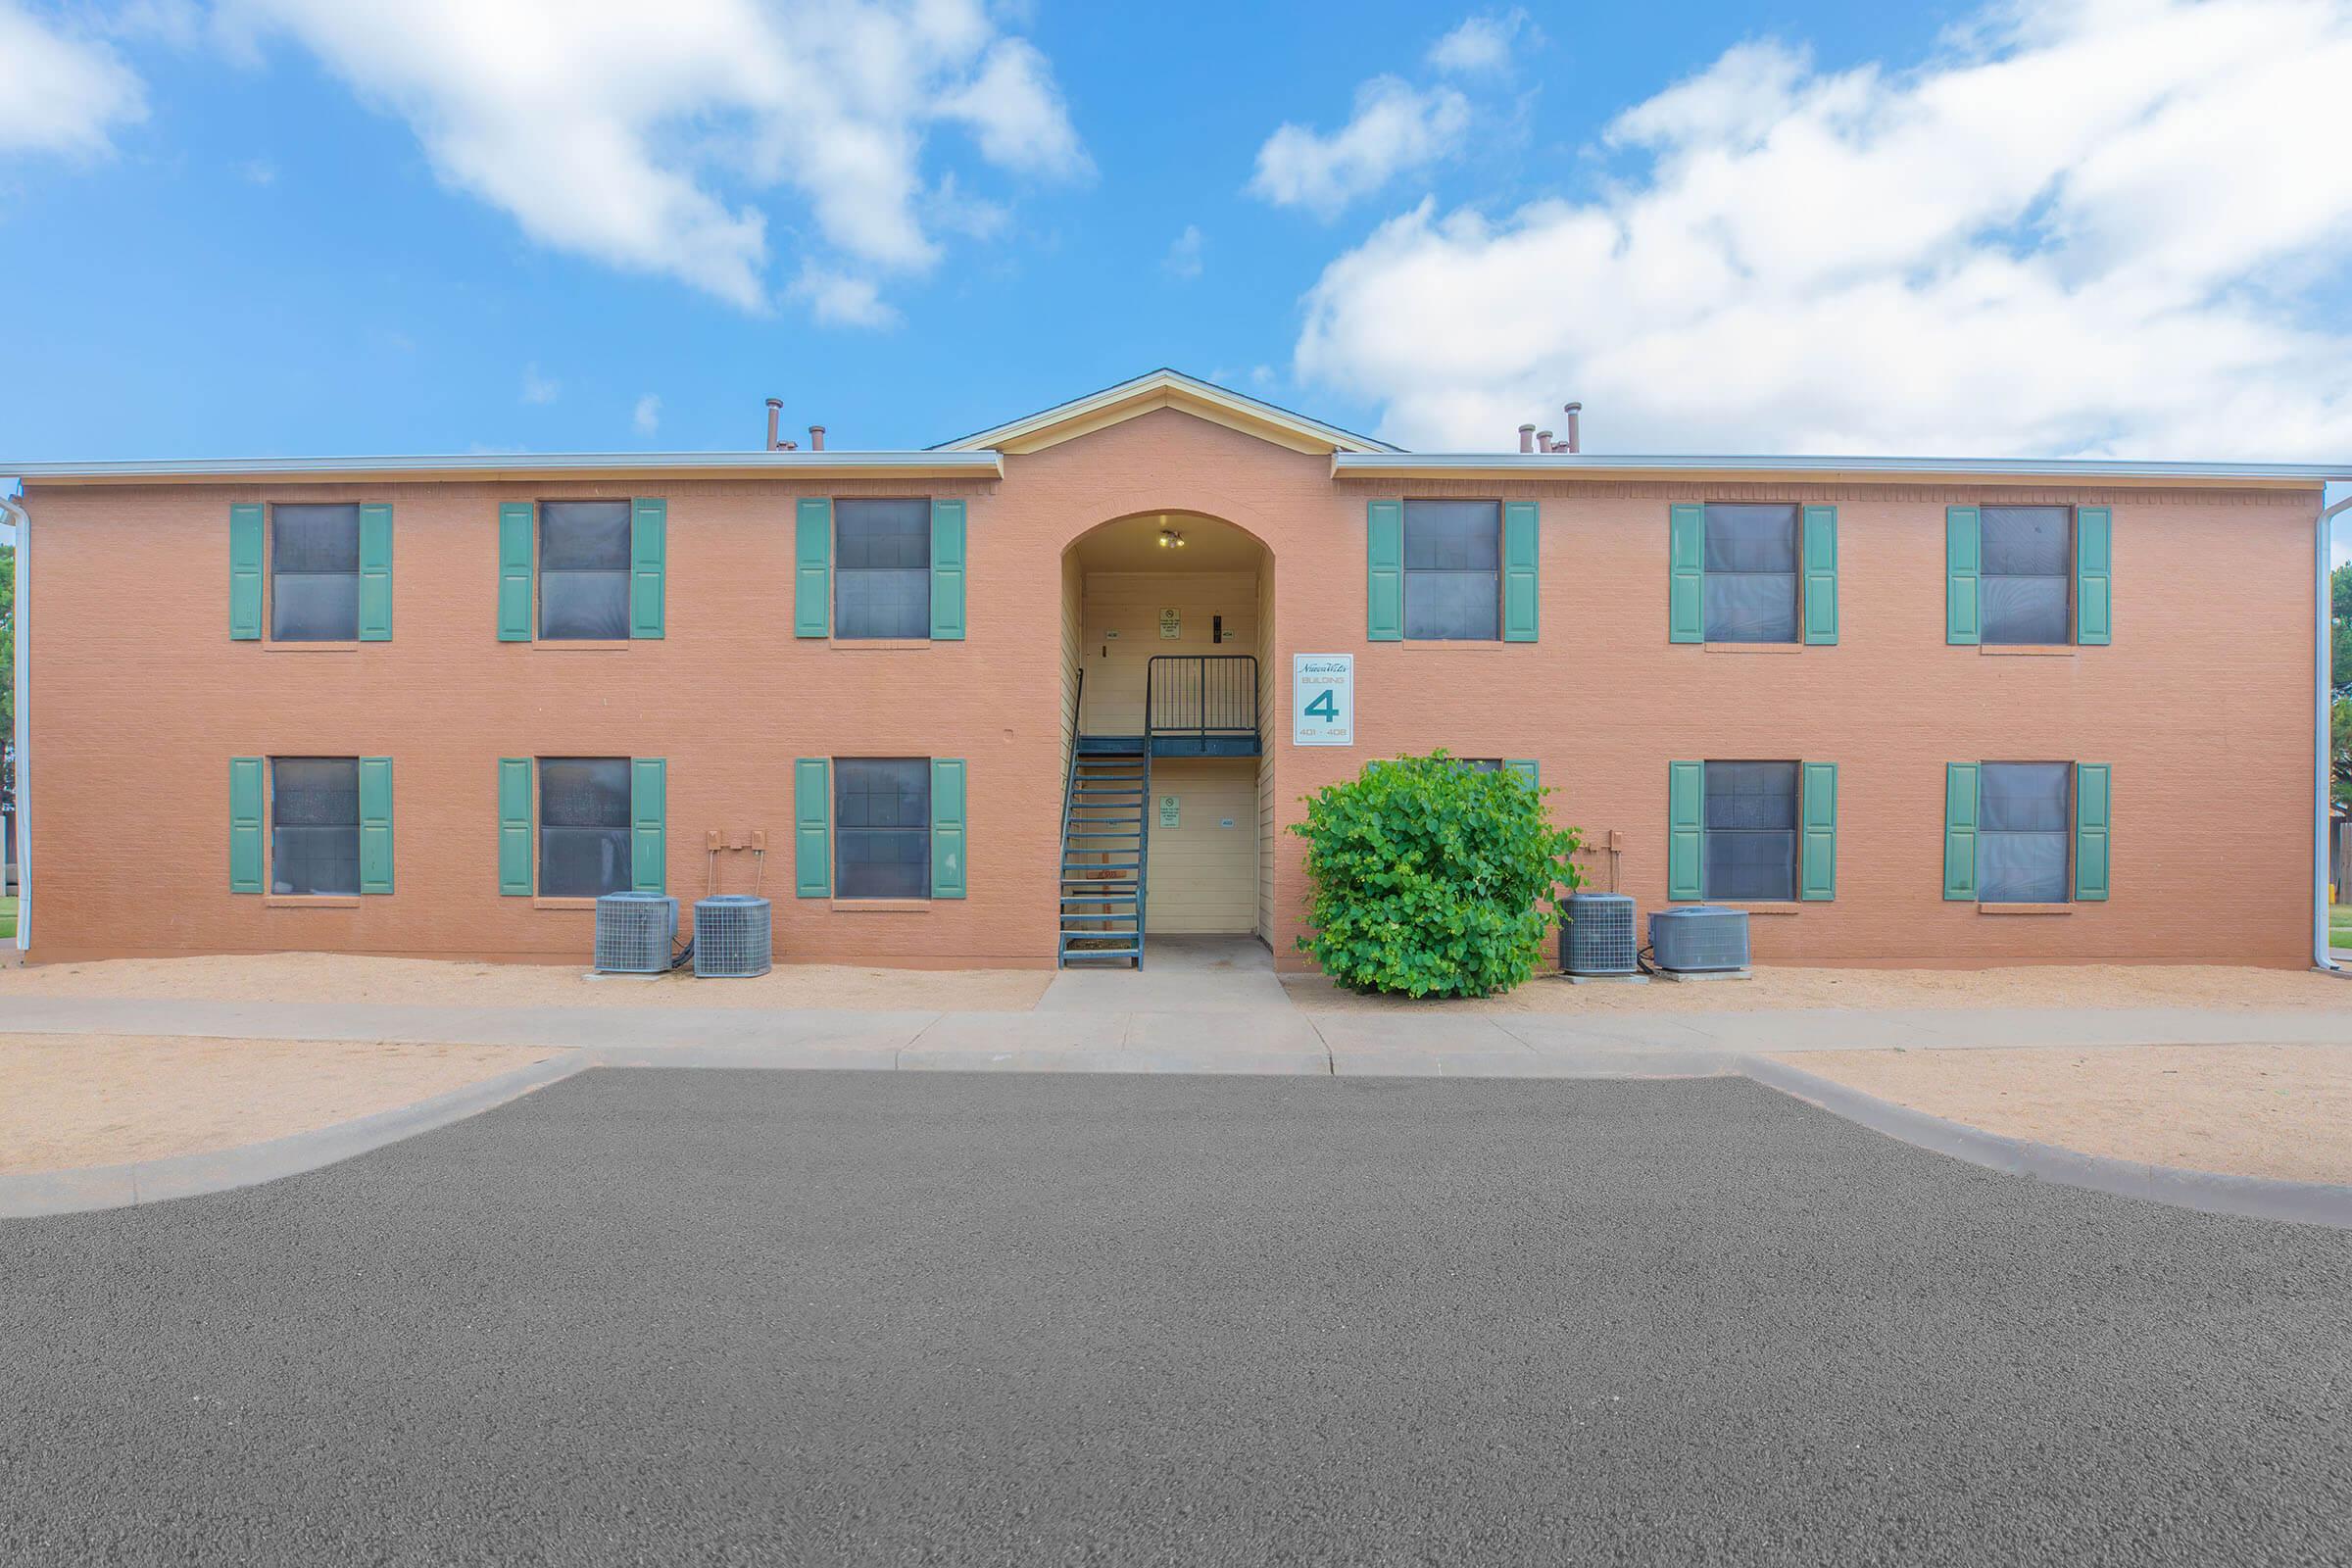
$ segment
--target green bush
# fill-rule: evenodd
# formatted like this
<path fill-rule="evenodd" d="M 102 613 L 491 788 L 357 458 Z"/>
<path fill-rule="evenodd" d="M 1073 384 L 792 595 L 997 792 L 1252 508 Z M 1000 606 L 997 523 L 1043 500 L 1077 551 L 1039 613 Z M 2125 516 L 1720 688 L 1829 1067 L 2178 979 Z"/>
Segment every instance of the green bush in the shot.
<path fill-rule="evenodd" d="M 1511 989 L 1533 973 L 1558 917 L 1558 899 L 1581 880 L 1570 858 L 1582 842 L 1576 830 L 1551 826 L 1540 790 L 1509 769 L 1481 773 L 1443 753 L 1372 762 L 1358 777 L 1306 797 L 1307 816 L 1289 830 L 1308 840 L 1312 932 L 1298 943 L 1335 980 L 1355 990 L 1425 996 L 1484 996 Z"/>

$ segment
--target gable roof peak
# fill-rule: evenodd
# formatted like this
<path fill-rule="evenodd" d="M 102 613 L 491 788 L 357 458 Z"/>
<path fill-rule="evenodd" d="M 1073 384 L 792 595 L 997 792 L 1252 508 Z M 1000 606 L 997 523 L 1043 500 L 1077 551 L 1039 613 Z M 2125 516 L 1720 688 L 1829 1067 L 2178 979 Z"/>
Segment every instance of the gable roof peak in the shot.
<path fill-rule="evenodd" d="M 999 451 L 1013 455 L 1034 452 L 1162 408 L 1170 408 L 1303 453 L 1396 453 L 1395 447 L 1164 366 L 1129 380 L 935 447 L 932 451 Z"/>

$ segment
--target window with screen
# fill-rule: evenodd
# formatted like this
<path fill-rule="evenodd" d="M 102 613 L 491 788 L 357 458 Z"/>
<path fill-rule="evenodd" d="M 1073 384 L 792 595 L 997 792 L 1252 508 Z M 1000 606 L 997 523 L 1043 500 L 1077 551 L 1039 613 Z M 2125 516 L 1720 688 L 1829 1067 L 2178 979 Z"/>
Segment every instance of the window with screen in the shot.
<path fill-rule="evenodd" d="M 2059 903 L 2069 899 L 2072 764 L 2063 762 L 1987 762 L 1981 765 L 1977 846 L 1978 899 L 1985 903 Z"/>
<path fill-rule="evenodd" d="M 546 758 L 538 762 L 539 796 L 540 892 L 545 897 L 591 898 L 631 889 L 630 764 L 627 758 Z"/>
<path fill-rule="evenodd" d="M 357 505 L 278 504 L 271 507 L 270 599 L 272 639 L 282 641 L 356 641 L 359 629 L 359 509 Z"/>
<path fill-rule="evenodd" d="M 551 640 L 621 640 L 630 637 L 629 605 L 630 504 L 626 501 L 552 501 L 539 503 L 539 636 Z"/>
<path fill-rule="evenodd" d="M 834 765 L 836 800 L 836 895 L 848 898 L 926 898 L 930 896 L 930 764 L 927 758 L 899 759 L 838 759 Z"/>
<path fill-rule="evenodd" d="M 927 500 L 840 500 L 835 503 L 836 552 L 834 635 L 839 638 L 922 639 L 930 637 L 931 541 L 931 506 Z"/>
<path fill-rule="evenodd" d="M 359 765 L 357 758 L 275 758 L 270 760 L 270 889 L 273 894 L 303 896 L 356 896 L 361 892 Z"/>
<path fill-rule="evenodd" d="M 1794 643 L 1799 639 L 1799 509 L 1793 504 L 1709 504 L 1704 507 L 1703 586 L 1703 638 L 1710 642 Z"/>
<path fill-rule="evenodd" d="M 1793 761 L 1709 761 L 1704 762 L 1703 897 L 1731 901 L 1792 901 L 1796 892 L 1799 806 L 1799 766 Z"/>
<path fill-rule="evenodd" d="M 1493 501 L 1407 501 L 1403 505 L 1404 580 L 1403 589 L 1404 637 L 1425 640 L 1500 640 L 1500 504 Z"/>
<path fill-rule="evenodd" d="M 1982 640 L 1987 644 L 2060 645 L 2070 642 L 2073 513 L 2066 507 L 1985 507 L 1980 509 L 1983 612 Z"/>

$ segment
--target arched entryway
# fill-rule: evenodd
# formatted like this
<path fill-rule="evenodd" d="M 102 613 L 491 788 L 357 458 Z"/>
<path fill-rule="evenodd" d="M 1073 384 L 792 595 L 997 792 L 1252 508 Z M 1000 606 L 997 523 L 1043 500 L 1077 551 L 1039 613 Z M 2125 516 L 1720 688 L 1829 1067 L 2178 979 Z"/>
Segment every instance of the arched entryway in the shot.
<path fill-rule="evenodd" d="M 1176 511 L 1137 514 L 1104 522 L 1070 543 L 1062 559 L 1064 788 L 1058 961 L 1143 963 L 1152 934 L 1257 936 L 1262 941 L 1271 928 L 1271 761 L 1264 740 L 1273 642 L 1273 556 L 1245 528 L 1202 514 Z"/>

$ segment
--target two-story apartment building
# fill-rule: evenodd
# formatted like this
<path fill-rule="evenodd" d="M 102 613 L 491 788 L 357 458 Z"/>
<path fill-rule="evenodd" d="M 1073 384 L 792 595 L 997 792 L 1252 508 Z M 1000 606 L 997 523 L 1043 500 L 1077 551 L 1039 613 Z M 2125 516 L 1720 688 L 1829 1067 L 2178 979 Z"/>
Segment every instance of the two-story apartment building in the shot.
<path fill-rule="evenodd" d="M 1592 846 L 1587 875 L 1652 907 L 1694 899 L 1745 906 L 1760 960 L 1944 964 L 2111 960 L 2310 962 L 2315 919 L 2317 528 L 2327 469 L 2272 465 L 1414 454 L 1163 370 L 931 450 L 24 464 L 19 670 L 29 957 L 308 950 L 583 962 L 600 892 L 760 890 L 773 896 L 779 959 L 1042 966 L 1069 948 L 1122 955 L 1137 931 L 1254 932 L 1291 967 L 1305 906 L 1298 800 L 1378 758 L 1438 748 L 1534 777 Z"/>

